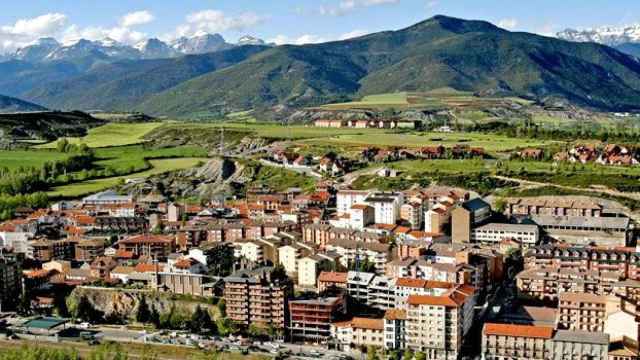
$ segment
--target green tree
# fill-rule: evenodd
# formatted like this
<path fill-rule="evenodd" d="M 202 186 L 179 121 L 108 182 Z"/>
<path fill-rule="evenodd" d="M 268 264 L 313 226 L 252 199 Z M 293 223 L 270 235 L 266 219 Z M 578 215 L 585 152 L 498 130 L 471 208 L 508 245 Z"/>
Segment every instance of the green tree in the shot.
<path fill-rule="evenodd" d="M 217 306 L 221 317 L 226 317 L 226 302 L 223 297 L 218 301 Z"/>
<path fill-rule="evenodd" d="M 139 303 L 136 315 L 136 321 L 142 323 L 148 323 L 151 319 L 151 313 L 148 306 L 145 295 L 144 297 L 143 295 Z"/>
<path fill-rule="evenodd" d="M 367 349 L 367 360 L 379 360 L 376 348 L 373 346 L 368 346 Z"/>
<path fill-rule="evenodd" d="M 213 323 L 209 313 L 206 309 L 203 309 L 198 305 L 192 315 L 189 323 L 189 327 L 192 332 L 196 333 L 200 333 L 209 332 L 213 330 Z"/>
<path fill-rule="evenodd" d="M 406 348 L 403 354 L 403 360 L 412 360 L 414 356 L 413 352 L 410 349 Z"/>
<path fill-rule="evenodd" d="M 69 143 L 67 139 L 65 138 L 61 138 L 56 144 L 56 148 L 58 152 L 62 152 L 63 153 L 67 152 L 67 151 L 69 147 Z"/>
<path fill-rule="evenodd" d="M 415 355 L 415 360 L 426 360 L 426 354 L 423 352 L 417 352 Z"/>

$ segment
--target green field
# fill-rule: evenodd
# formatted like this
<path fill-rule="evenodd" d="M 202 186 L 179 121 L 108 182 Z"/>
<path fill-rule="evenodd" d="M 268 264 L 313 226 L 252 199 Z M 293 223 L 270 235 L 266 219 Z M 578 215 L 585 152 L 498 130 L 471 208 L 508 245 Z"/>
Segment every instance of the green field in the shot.
<path fill-rule="evenodd" d="M 556 142 L 550 141 L 521 138 L 511 138 L 503 136 L 475 133 L 429 133 L 403 134 L 394 133 L 392 134 L 374 134 L 340 135 L 319 139 L 313 139 L 306 141 L 309 143 L 341 145 L 375 146 L 390 147 L 417 147 L 442 145 L 446 147 L 451 147 L 455 145 L 467 145 L 473 147 L 480 147 L 489 152 L 500 152 L 512 150 L 517 148 L 546 146 Z"/>
<path fill-rule="evenodd" d="M 110 168 L 119 173 L 130 173 L 148 169 L 147 159 L 176 158 L 183 158 L 204 157 L 208 156 L 206 150 L 198 147 L 184 146 L 169 148 L 147 149 L 140 145 L 104 148 L 99 148 L 95 150 L 95 155 L 98 160 L 95 164 L 100 168 Z"/>
<path fill-rule="evenodd" d="M 112 123 L 89 130 L 86 136 L 79 138 L 68 138 L 69 143 L 79 144 L 83 143 L 94 148 L 129 145 L 141 143 L 145 141 L 142 137 L 163 124 L 158 122 L 150 122 L 148 123 Z M 57 142 L 53 142 L 38 146 L 40 148 L 55 148 Z"/>
<path fill-rule="evenodd" d="M 68 158 L 70 154 L 61 153 L 53 151 L 43 150 L 0 150 L 0 167 L 6 167 L 10 169 L 16 169 L 22 167 L 28 168 L 33 167 L 37 168 L 41 167 L 44 163 L 64 160 Z"/>
<path fill-rule="evenodd" d="M 100 179 L 92 180 L 56 187 L 47 193 L 51 198 L 69 198 L 78 197 L 101 191 L 115 186 L 128 179 L 146 178 L 152 176 L 168 172 L 192 168 L 201 162 L 207 161 L 207 158 L 180 158 L 176 159 L 165 159 L 149 160 L 151 169 L 126 175 Z"/>

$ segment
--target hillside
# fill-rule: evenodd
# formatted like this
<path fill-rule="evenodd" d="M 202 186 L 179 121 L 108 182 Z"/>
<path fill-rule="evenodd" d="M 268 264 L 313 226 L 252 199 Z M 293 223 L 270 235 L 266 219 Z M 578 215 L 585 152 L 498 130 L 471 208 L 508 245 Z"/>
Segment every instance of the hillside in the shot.
<path fill-rule="evenodd" d="M 11 97 L 0 95 L 0 113 L 26 112 L 31 111 L 42 111 L 47 109 L 39 105 Z"/>
<path fill-rule="evenodd" d="M 525 33 L 512 33 L 483 21 L 469 21 L 441 16 L 436 17 L 399 31 L 384 32 L 344 41 L 302 46 L 282 46 L 266 51 L 235 66 L 195 78 L 157 95 L 143 103 L 140 110 L 154 114 L 182 115 L 197 112 L 205 112 L 223 106 L 231 110 L 266 107 L 281 104 L 306 106 L 353 96 L 401 91 L 422 91 L 445 87 L 474 92 L 498 91 L 529 98 L 542 99 L 561 99 L 575 104 L 609 110 L 627 110 L 640 108 L 640 62 L 611 48 L 591 43 L 576 43 Z"/>
<path fill-rule="evenodd" d="M 25 98 L 47 105 L 52 108 L 93 110 L 98 109 L 113 111 L 129 111 L 152 94 L 161 92 L 194 77 L 236 64 L 265 49 L 261 46 L 242 46 L 227 50 L 201 55 L 192 55 L 173 59 L 136 61 L 132 60 L 118 62 L 99 66 L 82 75 L 61 81 L 47 83 L 35 88 L 24 94 Z"/>
<path fill-rule="evenodd" d="M 61 137 L 85 136 L 89 128 L 105 124 L 102 120 L 96 119 L 87 114 L 80 112 L 44 112 L 10 113 L 0 114 L 0 144 L 7 143 L 17 139 L 46 140 L 54 140 Z"/>

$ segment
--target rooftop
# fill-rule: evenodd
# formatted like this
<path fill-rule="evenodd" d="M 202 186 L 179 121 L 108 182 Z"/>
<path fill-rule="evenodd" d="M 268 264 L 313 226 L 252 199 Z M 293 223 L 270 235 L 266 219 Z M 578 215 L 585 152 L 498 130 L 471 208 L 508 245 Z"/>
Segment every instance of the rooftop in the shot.
<path fill-rule="evenodd" d="M 544 326 L 522 325 L 506 324 L 490 323 L 486 323 L 484 327 L 484 334 L 489 335 L 503 336 L 520 337 L 551 339 L 554 331 L 553 327 Z"/>

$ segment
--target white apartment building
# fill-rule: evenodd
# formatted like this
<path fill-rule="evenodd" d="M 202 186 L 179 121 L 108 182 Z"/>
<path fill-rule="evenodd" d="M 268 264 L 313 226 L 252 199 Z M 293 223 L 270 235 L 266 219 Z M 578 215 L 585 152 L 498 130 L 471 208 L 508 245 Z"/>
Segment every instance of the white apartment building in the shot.
<path fill-rule="evenodd" d="M 262 246 L 254 242 L 248 241 L 250 242 L 240 242 L 234 243 L 234 255 L 237 259 L 243 257 L 250 261 L 257 263 L 261 263 L 264 259 L 263 249 Z"/>
<path fill-rule="evenodd" d="M 351 207 L 349 211 L 349 227 L 356 230 L 362 231 L 368 226 L 375 222 L 375 210 L 371 206 L 364 204 L 356 204 Z"/>
<path fill-rule="evenodd" d="M 383 192 L 379 193 L 376 193 L 366 198 L 366 203 L 373 207 L 375 212 L 375 224 L 386 224 L 395 225 L 400 218 L 400 208 L 404 202 L 404 197 L 402 193 L 390 193 Z"/>
<path fill-rule="evenodd" d="M 377 309 L 386 310 L 395 307 L 395 285 L 396 279 L 383 276 L 375 276 L 369 285 L 368 301 L 368 305 Z"/>
<path fill-rule="evenodd" d="M 459 286 L 440 296 L 422 295 L 412 295 L 407 298 L 406 345 L 415 351 L 421 351 L 425 353 L 428 360 L 455 360 L 459 359 L 463 338 L 468 332 L 471 327 L 474 316 L 474 307 L 476 300 L 474 288 L 466 286 Z"/>
<path fill-rule="evenodd" d="M 340 217 L 340 215 L 348 214 L 353 205 L 361 204 L 365 204 L 365 199 L 369 196 L 370 192 L 368 191 L 342 190 L 337 192 L 336 199 L 336 203 L 337 213 Z"/>
<path fill-rule="evenodd" d="M 369 291 L 370 285 L 374 278 L 376 274 L 363 272 L 353 271 L 349 271 L 347 275 L 347 291 L 350 296 L 361 303 L 366 304 L 369 300 Z"/>
<path fill-rule="evenodd" d="M 518 241 L 525 247 L 535 246 L 538 242 L 540 237 L 538 225 L 520 224 L 489 223 L 472 230 L 471 241 L 486 244 L 497 244 L 504 240 L 510 239 Z"/>
<path fill-rule="evenodd" d="M 278 248 L 278 260 L 279 264 L 283 266 L 287 274 L 291 276 L 297 274 L 298 268 L 298 260 L 302 258 L 302 247 L 295 244 L 287 245 Z"/>
<path fill-rule="evenodd" d="M 297 275 L 298 285 L 304 287 L 315 288 L 317 284 L 317 278 L 322 270 L 330 267 L 331 259 L 320 254 L 312 255 L 299 259 L 297 263 Z"/>

